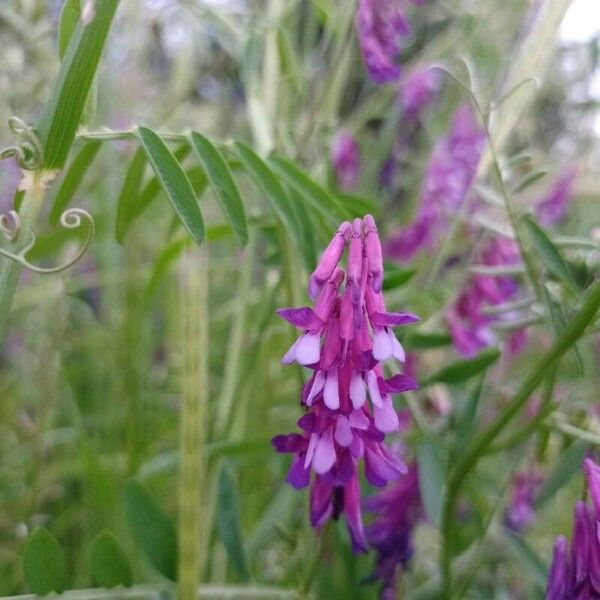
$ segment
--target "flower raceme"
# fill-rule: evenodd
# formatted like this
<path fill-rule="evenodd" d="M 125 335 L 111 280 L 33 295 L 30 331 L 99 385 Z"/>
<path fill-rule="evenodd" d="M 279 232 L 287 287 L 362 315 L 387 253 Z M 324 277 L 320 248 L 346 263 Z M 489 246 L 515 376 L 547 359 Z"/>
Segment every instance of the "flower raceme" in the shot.
<path fill-rule="evenodd" d="M 381 291 L 383 276 L 381 245 L 374 219 L 368 215 L 342 224 L 325 250 L 309 282 L 309 294 L 315 302 L 314 307 L 284 308 L 277 311 L 279 316 L 301 330 L 301 334 L 281 360 L 283 364 L 299 363 L 313 372 L 304 386 L 300 400 L 306 412 L 297 422 L 302 432 L 275 436 L 271 442 L 277 451 L 295 455 L 286 480 L 297 489 L 311 485 L 310 511 L 312 525 L 317 528 L 331 518 L 336 519 L 343 513 L 350 532 L 354 551 L 366 551 L 367 543 L 361 518 L 358 461 L 364 462 L 365 477 L 373 485 L 382 486 L 406 472 L 406 465 L 384 445 L 385 434 L 399 429 L 399 421 L 390 395 L 418 388 L 416 382 L 406 375 L 398 374 L 386 379 L 380 363 L 393 358 L 401 362 L 405 361 L 405 352 L 393 332 L 394 327 L 415 322 L 419 319 L 412 314 L 387 312 Z M 345 271 L 339 266 L 346 248 L 348 249 Z M 311 471 L 315 474 L 311 484 Z"/>

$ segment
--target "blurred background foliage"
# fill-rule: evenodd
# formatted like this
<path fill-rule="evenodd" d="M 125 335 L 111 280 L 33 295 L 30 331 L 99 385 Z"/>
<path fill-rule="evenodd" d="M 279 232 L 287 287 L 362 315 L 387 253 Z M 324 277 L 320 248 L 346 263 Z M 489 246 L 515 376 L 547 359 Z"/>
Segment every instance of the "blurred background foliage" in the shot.
<path fill-rule="evenodd" d="M 167 514 L 175 518 L 182 349 L 179 332 L 178 257 L 189 244 L 160 194 L 131 226 L 122 245 L 115 241 L 117 202 L 137 144 L 127 139 L 103 142 L 73 201 L 94 214 L 97 234 L 87 255 L 74 269 L 46 279 L 24 272 L 0 357 L 0 594 L 25 593 L 22 564 L 25 541 L 37 526 L 47 527 L 60 541 L 67 556 L 69 588 L 90 587 L 90 546 L 97 533 L 109 528 L 124 546 L 137 583 L 164 580 L 141 553 L 126 517 L 125 483 L 133 478 L 147 486 Z M 432 145 L 447 131 L 456 106 L 469 100 L 462 88 L 444 76 L 441 91 L 416 126 L 403 120 L 394 86 L 376 86 L 367 79 L 355 40 L 353 3 L 329 0 L 260 1 L 126 0 L 118 10 L 83 127 L 84 132 L 127 131 L 140 123 L 161 132 L 199 131 L 214 141 L 250 141 L 258 152 L 288 157 L 337 195 L 329 158 L 332 138 L 342 126 L 358 138 L 364 163 L 360 183 L 347 205 L 372 211 L 386 234 L 411 220 Z M 279 359 L 292 340 L 290 329 L 273 316 L 277 306 L 307 304 L 304 281 L 333 229 L 313 215 L 304 252 L 294 242 L 281 243 L 281 231 L 262 196 L 233 160 L 232 166 L 250 219 L 250 243 L 241 251 L 210 189 L 202 195 L 201 205 L 208 229 L 210 331 L 209 340 L 208 478 L 203 493 L 203 582 L 219 584 L 245 581 L 284 588 L 298 588 L 315 576 L 317 598 L 375 598 L 377 586 L 364 582 L 374 567 L 371 556 L 352 556 L 344 527 L 335 526 L 318 573 L 309 572 L 316 541 L 306 519 L 306 496 L 283 484 L 289 459 L 274 454 L 268 441 L 276 433 L 293 429 L 297 417 L 301 370 L 281 368 Z M 542 168 L 549 172 L 515 199 L 523 208 L 540 197 L 566 168 L 577 168 L 575 199 L 559 233 L 599 239 L 598 187 L 600 82 L 598 32 L 578 37 L 579 20 L 544 49 L 549 66 L 532 103 L 520 117 L 502 150 L 503 159 L 525 149 L 531 156 L 523 174 Z M 530 3 L 523 0 L 431 0 L 409 11 L 414 30 L 401 54 L 404 69 L 442 63 L 472 88 L 483 105 L 496 100 L 530 20 Z M 32 123 L 40 113 L 58 69 L 57 29 L 61 0 L 4 0 L 0 5 L 0 141 L 10 144 L 9 115 Z M 541 509 L 527 536 L 527 548 L 507 541 L 499 525 L 491 530 L 474 583 L 474 598 L 539 598 L 553 537 L 570 529 L 570 509 L 581 488 L 575 479 Z M 571 438 L 553 435 L 547 445 L 538 442 L 490 458 L 469 483 L 470 517 L 456 542 L 456 553 L 476 540 L 494 503 L 505 495 L 509 474 L 536 453 L 551 465 Z M 409 266 L 416 271 L 407 283 L 387 291 L 388 306 L 420 314 L 425 332 L 446 332 L 441 313 L 461 287 L 465 272 L 442 270 L 430 281 L 431 256 L 421 254 Z M 564 413 L 581 426 L 600 435 L 595 402 L 599 383 L 597 343 L 585 338 L 579 348 L 582 364 L 568 354 L 556 387 Z M 517 361 L 504 360 L 489 376 L 482 417 L 506 400 L 550 338 L 547 329 L 535 326 L 524 354 Z M 226 464 L 239 505 L 248 574 L 231 561 L 217 524 L 219 479 Z M 474 385 L 429 386 L 415 396 L 432 432 L 451 443 L 454 411 L 438 411 L 439 404 L 461 407 Z M 50 190 L 32 260 L 53 263 L 71 252 L 74 238 L 48 223 L 48 213 L 62 183 L 59 177 Z M 430 524 L 417 527 L 414 567 L 402 577 L 407 591 L 428 583 L 436 569 L 437 532 Z M 399 132 L 410 133 L 410 151 L 402 155 L 394 186 L 382 190 L 378 176 Z M 418 350 L 420 379 L 459 357 L 450 346 Z M 9 209 L 19 174 L 10 160 L 0 162 L 0 208 Z M 447 258 L 463 256 L 472 242 L 453 239 Z M 599 261 L 598 251 L 581 267 L 584 279 Z M 574 265 L 585 262 L 580 252 L 570 249 L 567 256 Z M 411 429 L 406 440 L 409 448 L 422 434 Z M 576 0 L 571 8 L 585 14 L 586 1 Z M 191 155 L 182 162 L 192 170 Z M 146 168 L 144 186 L 153 176 Z"/>

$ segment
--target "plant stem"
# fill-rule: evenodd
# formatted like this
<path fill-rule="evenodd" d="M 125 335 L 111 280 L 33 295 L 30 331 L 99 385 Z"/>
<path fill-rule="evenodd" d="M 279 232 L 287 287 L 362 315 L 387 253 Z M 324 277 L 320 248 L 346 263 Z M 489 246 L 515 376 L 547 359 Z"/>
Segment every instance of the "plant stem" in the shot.
<path fill-rule="evenodd" d="M 553 345 L 537 362 L 510 403 L 505 407 L 496 420 L 485 429 L 472 443 L 458 461 L 448 478 L 446 495 L 444 499 L 441 524 L 442 540 L 440 555 L 440 564 L 442 575 L 442 598 L 452 598 L 451 558 L 449 548 L 453 514 L 460 487 L 466 477 L 506 425 L 520 410 L 548 372 L 581 336 L 600 308 L 600 282 L 598 282 L 588 291 L 580 310 Z"/>
<path fill-rule="evenodd" d="M 201 558 L 200 552 L 202 491 L 205 481 L 205 457 L 204 453 L 205 431 L 205 419 L 208 397 L 208 325 L 209 321 L 208 300 L 208 272 L 207 249 L 203 247 L 190 249 L 183 257 L 180 278 L 181 316 L 181 339 L 183 343 L 182 401 L 180 431 L 179 526 L 178 600 L 197 600 Z"/>
<path fill-rule="evenodd" d="M 11 252 L 18 253 L 31 239 L 40 209 L 43 202 L 45 189 L 49 178 L 48 173 L 44 171 L 25 171 L 23 176 L 22 185 L 24 192 L 19 212 L 21 224 L 21 231 L 18 239 L 14 242 L 10 243 L 9 248 Z M 0 258 L 0 342 L 5 335 L 13 299 L 22 267 L 17 263 L 5 258 Z"/>

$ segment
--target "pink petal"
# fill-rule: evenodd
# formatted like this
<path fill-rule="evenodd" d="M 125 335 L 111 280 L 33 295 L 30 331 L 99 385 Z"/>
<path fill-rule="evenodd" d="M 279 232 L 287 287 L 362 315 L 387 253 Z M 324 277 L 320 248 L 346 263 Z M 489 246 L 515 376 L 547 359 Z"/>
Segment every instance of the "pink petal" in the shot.
<path fill-rule="evenodd" d="M 325 372 L 320 370 L 316 372 L 311 389 L 307 397 L 306 402 L 306 406 L 311 406 L 316 396 L 322 391 L 325 384 Z"/>
<path fill-rule="evenodd" d="M 347 447 L 351 444 L 353 436 L 348 418 L 342 415 L 339 415 L 336 422 L 335 435 L 335 440 L 340 446 Z"/>
<path fill-rule="evenodd" d="M 327 407 L 332 410 L 337 410 L 340 406 L 339 394 L 338 377 L 337 369 L 336 369 L 329 372 L 325 381 L 324 388 L 324 402 Z"/>
<path fill-rule="evenodd" d="M 295 360 L 302 365 L 311 365 L 317 363 L 320 358 L 320 336 L 317 334 L 306 333 L 305 335 L 301 336 L 295 349 Z"/>
<path fill-rule="evenodd" d="M 394 352 L 394 347 L 388 331 L 384 328 L 381 329 L 377 328 L 374 334 L 372 354 L 377 361 L 384 361 L 392 357 Z"/>
<path fill-rule="evenodd" d="M 334 464 L 336 459 L 335 446 L 334 448 L 332 429 L 327 429 L 320 438 L 317 444 L 313 458 L 312 465 L 315 471 L 320 474 L 323 474 L 330 470 Z"/>
<path fill-rule="evenodd" d="M 349 391 L 349 395 L 352 403 L 355 409 L 357 409 L 364 405 L 366 401 L 366 388 L 365 383 L 360 373 L 354 373 L 351 379 Z"/>
<path fill-rule="evenodd" d="M 384 327 L 392 327 L 404 325 L 416 322 L 420 320 L 418 316 L 408 313 L 388 313 L 376 312 L 371 314 L 369 318 L 373 326 Z"/>
<path fill-rule="evenodd" d="M 374 411 L 374 419 L 375 427 L 380 431 L 384 433 L 390 433 L 388 432 L 398 431 L 399 427 L 399 420 L 396 412 L 393 407 L 390 396 L 384 396 L 382 408 L 375 406 Z"/>
<path fill-rule="evenodd" d="M 280 317 L 296 327 L 305 330 L 311 330 L 323 328 L 324 323 L 314 312 L 310 307 L 301 307 L 299 308 L 286 308 L 278 309 L 276 312 Z"/>
<path fill-rule="evenodd" d="M 308 468 L 312 461 L 314 456 L 317 445 L 319 441 L 319 435 L 316 433 L 312 433 L 309 442 L 304 463 L 304 468 Z"/>
<path fill-rule="evenodd" d="M 368 429 L 370 421 L 366 414 L 363 411 L 358 410 L 352 411 L 349 416 L 349 422 L 351 427 L 356 429 L 363 430 Z"/>
<path fill-rule="evenodd" d="M 412 378 L 403 374 L 397 374 L 387 380 L 380 377 L 378 379 L 379 386 L 381 393 L 400 393 L 412 390 L 418 389 L 418 383 Z"/>
<path fill-rule="evenodd" d="M 380 393 L 376 375 L 375 375 L 374 371 L 369 371 L 366 376 L 369 393 L 373 405 L 381 407 L 382 405 L 382 399 Z"/>

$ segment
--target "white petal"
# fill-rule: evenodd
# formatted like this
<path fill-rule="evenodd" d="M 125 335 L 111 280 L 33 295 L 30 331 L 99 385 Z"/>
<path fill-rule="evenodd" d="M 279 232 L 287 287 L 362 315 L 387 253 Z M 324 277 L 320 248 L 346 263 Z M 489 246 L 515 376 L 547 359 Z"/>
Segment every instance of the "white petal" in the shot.
<path fill-rule="evenodd" d="M 309 443 L 307 450 L 304 465 L 304 469 L 308 468 L 313 458 L 317 444 L 319 440 L 318 434 L 312 433 L 310 438 Z"/>
<path fill-rule="evenodd" d="M 379 361 L 384 361 L 393 356 L 394 349 L 392 341 L 386 328 L 375 329 L 372 352 L 375 359 Z"/>
<path fill-rule="evenodd" d="M 296 349 L 299 343 L 303 336 L 302 336 L 295 340 L 295 341 L 290 347 L 281 360 L 281 364 L 286 365 L 294 363 L 296 353 Z"/>
<path fill-rule="evenodd" d="M 302 365 L 311 365 L 318 362 L 320 358 L 320 334 L 313 334 L 307 333 L 299 339 L 298 344 L 295 349 L 295 358 L 298 363 Z"/>
<path fill-rule="evenodd" d="M 366 399 L 366 388 L 365 383 L 360 373 L 354 373 L 351 379 L 349 391 L 349 395 L 353 405 L 355 409 L 359 408 L 365 403 Z"/>
<path fill-rule="evenodd" d="M 352 441 L 353 437 L 351 429 L 348 418 L 342 415 L 339 415 L 336 422 L 335 435 L 335 439 L 340 446 L 346 447 L 350 445 Z"/>
<path fill-rule="evenodd" d="M 306 401 L 306 405 L 308 406 L 312 405 L 314 399 L 323 389 L 325 383 L 325 379 L 326 375 L 324 371 L 320 370 L 316 372 L 311 389 L 307 397 Z"/>
<path fill-rule="evenodd" d="M 328 372 L 324 387 L 324 402 L 326 406 L 332 410 L 337 410 L 340 406 L 337 368 Z"/>
<path fill-rule="evenodd" d="M 389 333 L 390 337 L 393 347 L 393 357 L 397 359 L 400 362 L 404 363 L 406 359 L 405 351 L 401 344 L 397 339 L 391 329 Z"/>
<path fill-rule="evenodd" d="M 375 373 L 371 369 L 366 376 L 368 389 L 369 391 L 369 395 L 374 406 L 382 407 L 382 400 L 377 380 Z"/>
<path fill-rule="evenodd" d="M 316 472 L 320 474 L 323 474 L 330 470 L 336 459 L 335 447 L 334 447 L 332 430 L 328 429 L 320 438 L 315 450 L 313 461 L 313 467 Z"/>
<path fill-rule="evenodd" d="M 396 412 L 393 407 L 391 399 L 389 396 L 384 396 L 382 407 L 374 407 L 374 422 L 377 429 L 383 433 L 387 433 L 399 430 L 399 420 Z"/>

